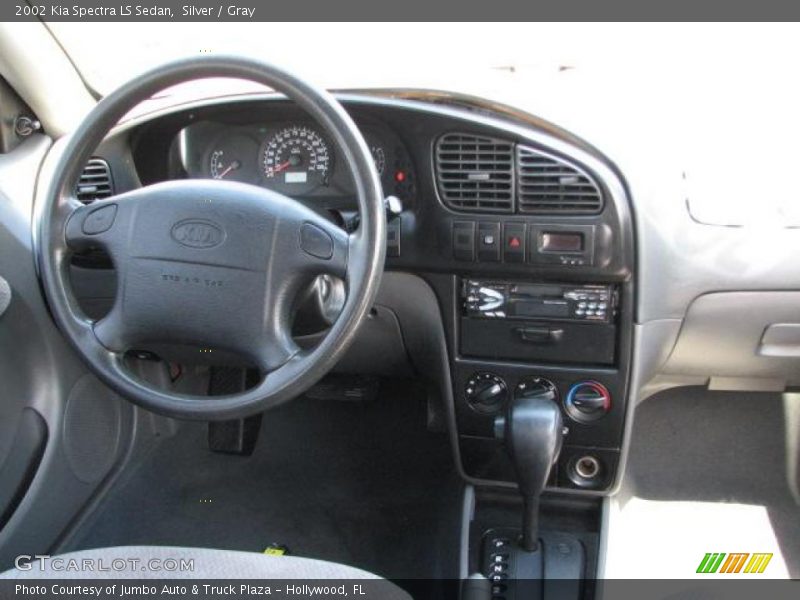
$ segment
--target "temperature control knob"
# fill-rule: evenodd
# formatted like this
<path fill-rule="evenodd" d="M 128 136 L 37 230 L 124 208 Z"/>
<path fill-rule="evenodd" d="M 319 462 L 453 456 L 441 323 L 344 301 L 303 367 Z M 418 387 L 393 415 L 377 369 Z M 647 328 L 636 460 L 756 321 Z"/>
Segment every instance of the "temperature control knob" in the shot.
<path fill-rule="evenodd" d="M 595 381 L 586 381 L 575 384 L 569 391 L 565 400 L 565 408 L 570 417 L 579 422 L 586 423 L 595 421 L 606 415 L 611 409 L 611 395 L 606 387 Z"/>
<path fill-rule="evenodd" d="M 478 412 L 485 414 L 493 414 L 498 412 L 503 409 L 508 398 L 508 392 L 506 383 L 500 376 L 487 372 L 477 372 L 470 377 L 465 387 L 465 396 L 468 403 L 472 408 Z"/>
<path fill-rule="evenodd" d="M 557 387 L 552 382 L 547 379 L 539 377 L 528 377 L 521 380 L 515 388 L 515 398 L 526 398 L 536 396 L 544 396 L 556 402 L 559 400 L 559 393 Z"/>

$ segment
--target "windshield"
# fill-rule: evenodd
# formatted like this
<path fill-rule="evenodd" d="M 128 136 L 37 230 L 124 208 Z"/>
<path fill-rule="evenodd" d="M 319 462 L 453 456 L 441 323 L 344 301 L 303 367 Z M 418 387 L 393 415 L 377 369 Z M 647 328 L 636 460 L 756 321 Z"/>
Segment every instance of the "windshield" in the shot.
<path fill-rule="evenodd" d="M 709 29 L 695 25 L 639 24 L 434 23 L 184 23 L 102 23 L 53 23 L 47 24 L 90 84 L 104 94 L 146 69 L 172 59 L 206 53 L 227 53 L 253 55 L 335 87 L 359 87 L 414 84 L 421 87 L 468 76 L 478 79 L 488 71 L 587 69 L 615 73 L 658 71 L 663 75 L 710 63 L 738 62 L 745 65 L 753 61 L 753 48 L 736 48 L 743 32 L 735 26 L 720 26 L 713 36 L 717 43 L 709 46 Z"/>
<path fill-rule="evenodd" d="M 585 49 L 579 40 L 586 38 L 580 26 L 568 26 L 572 33 L 566 39 L 558 27 L 526 24 L 438 24 L 394 23 L 378 24 L 284 23 L 142 24 L 108 23 L 101 26 L 84 23 L 49 23 L 49 27 L 91 85 L 104 94 L 145 69 L 172 59 L 206 53 L 227 53 L 253 55 L 322 82 L 342 81 L 337 87 L 395 84 L 424 78 L 431 73 L 444 78 L 454 70 L 463 73 L 470 70 L 476 76 L 485 70 L 527 67 L 555 68 L 576 65 Z"/>
<path fill-rule="evenodd" d="M 595 134 L 612 142 L 623 138 L 602 129 L 647 123 L 641 133 L 663 140 L 663 165 L 680 158 L 694 215 L 700 221 L 739 225 L 752 219 L 752 196 L 769 184 L 775 187 L 775 211 L 758 211 L 765 218 L 800 224 L 794 195 L 786 196 L 782 180 L 753 179 L 751 190 L 740 179 L 725 175 L 742 157 L 737 143 L 719 143 L 734 134 L 750 146 L 775 146 L 775 131 L 786 131 L 786 141 L 795 139 L 799 124 L 792 117 L 800 100 L 793 76 L 800 56 L 800 41 L 791 25 L 707 24 L 353 23 L 214 23 L 48 23 L 50 28 L 91 87 L 103 95 L 147 69 L 173 59 L 206 53 L 251 55 L 271 62 L 330 89 L 385 88 L 426 88 L 466 93 L 518 107 L 580 132 L 589 139 Z M 776 161 L 786 162 L 779 171 L 792 172 L 795 152 L 787 148 L 786 152 L 765 154 L 763 169 L 775 171 Z M 753 118 L 752 107 L 770 107 Z M 621 156 L 632 148 L 611 148 Z M 758 38 L 759 44 L 743 43 Z"/>

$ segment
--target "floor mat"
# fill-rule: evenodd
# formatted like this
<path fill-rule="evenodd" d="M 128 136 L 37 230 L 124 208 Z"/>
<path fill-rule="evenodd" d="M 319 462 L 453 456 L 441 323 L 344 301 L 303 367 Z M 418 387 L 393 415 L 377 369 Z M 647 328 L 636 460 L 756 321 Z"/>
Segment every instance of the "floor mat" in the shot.
<path fill-rule="evenodd" d="M 341 562 L 394 579 L 457 577 L 461 490 L 446 434 L 427 432 L 423 390 L 410 382 L 383 384 L 378 399 L 370 403 L 327 402 L 302 398 L 266 413 L 253 457 L 222 456 L 207 451 L 205 424 L 184 424 L 176 436 L 165 440 L 121 482 L 62 551 L 126 544 L 174 545 L 260 551 L 272 543 L 286 544 L 295 555 Z"/>
<path fill-rule="evenodd" d="M 636 411 L 624 493 L 614 500 L 619 512 L 611 537 L 620 557 L 620 573 L 630 572 L 630 547 L 636 547 L 638 556 L 682 558 L 688 561 L 683 569 L 658 570 L 661 560 L 650 560 L 656 571 L 638 570 L 639 575 L 655 577 L 686 576 L 689 569 L 693 573 L 705 551 L 778 552 L 785 564 L 782 576 L 800 577 L 800 509 L 792 497 L 786 481 L 785 446 L 785 419 L 781 396 L 777 394 L 712 392 L 701 388 L 683 388 L 662 393 L 644 402 Z M 770 568 L 773 575 L 780 575 L 779 566 Z M 687 550 L 691 544 L 699 544 L 693 553 Z M 649 543 L 653 545 L 653 554 L 646 552 Z"/>

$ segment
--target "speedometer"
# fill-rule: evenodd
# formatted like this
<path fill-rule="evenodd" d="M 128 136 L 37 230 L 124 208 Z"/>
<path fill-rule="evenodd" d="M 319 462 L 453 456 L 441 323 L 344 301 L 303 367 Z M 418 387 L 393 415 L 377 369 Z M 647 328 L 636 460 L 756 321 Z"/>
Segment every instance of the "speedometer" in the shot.
<path fill-rule="evenodd" d="M 320 134 L 313 129 L 305 126 L 290 126 L 279 131 L 266 140 L 262 151 L 261 160 L 264 176 L 271 187 L 292 195 L 308 193 L 319 186 L 328 183 L 331 161 L 331 156 L 328 146 Z"/>

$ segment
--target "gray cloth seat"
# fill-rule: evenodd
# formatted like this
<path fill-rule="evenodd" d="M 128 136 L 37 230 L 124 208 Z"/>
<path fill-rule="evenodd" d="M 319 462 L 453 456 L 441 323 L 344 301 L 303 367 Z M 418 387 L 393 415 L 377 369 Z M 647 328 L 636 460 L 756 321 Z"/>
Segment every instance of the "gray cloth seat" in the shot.
<path fill-rule="evenodd" d="M 410 596 L 394 584 L 366 571 L 333 562 L 290 556 L 273 556 L 252 552 L 164 546 L 121 546 L 64 553 L 44 561 L 32 560 L 29 569 L 12 569 L 1 574 L 2 579 L 32 579 L 47 578 L 70 579 L 174 579 L 178 578 L 264 580 L 366 580 L 364 590 L 369 589 L 370 596 L 390 600 L 410 600 Z"/>

